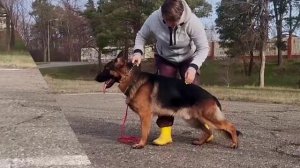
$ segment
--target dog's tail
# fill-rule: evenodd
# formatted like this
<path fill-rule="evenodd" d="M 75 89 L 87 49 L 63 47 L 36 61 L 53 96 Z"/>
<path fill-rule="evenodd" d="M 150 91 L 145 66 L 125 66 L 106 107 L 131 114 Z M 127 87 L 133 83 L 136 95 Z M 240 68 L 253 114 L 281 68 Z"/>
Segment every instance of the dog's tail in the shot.
<path fill-rule="evenodd" d="M 220 103 L 218 99 L 214 96 L 213 97 L 216 102 L 216 103 L 220 110 L 222 110 L 221 104 Z M 243 135 L 241 131 L 237 130 L 236 132 L 237 136 L 242 136 Z M 225 132 L 227 137 L 231 137 L 230 133 L 226 132 Z"/>
<path fill-rule="evenodd" d="M 229 132 L 223 131 L 221 131 L 225 133 L 226 137 L 231 138 L 231 134 Z M 237 136 L 242 136 L 243 134 L 241 131 L 237 130 L 236 131 Z"/>
<path fill-rule="evenodd" d="M 213 97 L 217 105 L 222 112 L 222 110 L 221 103 L 219 101 L 214 95 Z"/>
<path fill-rule="evenodd" d="M 243 135 L 241 131 L 237 130 L 237 132 L 236 130 L 237 136 L 242 136 Z"/>
<path fill-rule="evenodd" d="M 213 97 L 216 103 L 220 110 L 221 112 L 222 110 L 221 103 L 219 101 L 214 95 Z M 237 130 L 236 132 L 237 136 L 242 136 L 243 135 L 241 131 Z M 223 132 L 225 132 L 227 137 L 231 138 L 231 134 L 229 132 L 225 131 Z"/>

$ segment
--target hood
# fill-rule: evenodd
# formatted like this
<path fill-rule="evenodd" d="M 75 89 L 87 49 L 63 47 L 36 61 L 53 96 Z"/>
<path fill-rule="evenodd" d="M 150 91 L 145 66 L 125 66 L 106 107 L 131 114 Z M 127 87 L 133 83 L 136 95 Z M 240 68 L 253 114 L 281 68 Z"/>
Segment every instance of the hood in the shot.
<path fill-rule="evenodd" d="M 185 23 L 189 21 L 191 16 L 192 12 L 190 8 L 185 0 L 182 0 L 183 6 L 184 6 L 184 10 L 180 19 L 179 24 Z M 161 8 L 159 8 L 159 14 L 160 12 L 159 16 L 161 20 L 162 21 L 163 21 L 162 12 L 161 13 Z"/>

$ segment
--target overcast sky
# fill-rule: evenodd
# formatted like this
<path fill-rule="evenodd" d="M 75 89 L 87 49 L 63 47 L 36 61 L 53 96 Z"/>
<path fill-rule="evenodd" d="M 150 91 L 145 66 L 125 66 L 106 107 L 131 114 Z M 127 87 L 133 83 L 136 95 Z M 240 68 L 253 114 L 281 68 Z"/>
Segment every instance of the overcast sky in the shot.
<path fill-rule="evenodd" d="M 202 20 L 205 24 L 209 24 L 209 25 L 213 23 L 216 18 L 215 9 L 216 11 L 216 4 L 221 1 L 219 0 L 205 0 L 209 3 L 213 5 L 213 12 L 211 16 L 207 18 L 202 19 Z M 86 5 L 87 0 L 72 0 L 74 1 L 72 2 L 77 1 L 80 8 L 84 8 L 85 3 Z M 33 0 L 24 0 L 24 4 L 29 10 L 31 7 L 31 3 L 32 5 Z M 60 1 L 61 0 L 52 0 L 52 2 L 56 3 Z M 97 1 L 98 0 L 94 0 L 95 4 Z"/>
<path fill-rule="evenodd" d="M 214 25 L 214 22 L 217 16 L 216 14 L 216 10 L 217 4 L 221 1 L 219 0 L 205 0 L 209 3 L 212 4 L 213 8 L 212 11 L 213 9 L 212 15 L 206 18 L 203 18 L 201 19 L 205 25 L 209 26 Z"/>
<path fill-rule="evenodd" d="M 222 0 L 205 0 L 209 3 L 212 4 L 213 7 L 211 16 L 205 18 L 201 18 L 202 23 L 205 25 L 206 29 L 210 29 L 215 26 L 215 20 L 217 16 L 216 14 L 216 10 L 217 4 Z M 86 5 L 87 0 L 71 0 L 71 2 L 75 2 L 77 1 L 80 8 L 84 8 L 85 3 Z M 26 7 L 31 8 L 31 4 L 33 0 L 24 0 Z M 61 0 L 52 0 L 52 2 L 56 3 L 60 1 Z M 299 31 L 298 31 L 294 34 L 300 35 Z M 94 0 L 95 4 L 98 0 Z M 273 32 L 272 34 L 274 34 Z"/>

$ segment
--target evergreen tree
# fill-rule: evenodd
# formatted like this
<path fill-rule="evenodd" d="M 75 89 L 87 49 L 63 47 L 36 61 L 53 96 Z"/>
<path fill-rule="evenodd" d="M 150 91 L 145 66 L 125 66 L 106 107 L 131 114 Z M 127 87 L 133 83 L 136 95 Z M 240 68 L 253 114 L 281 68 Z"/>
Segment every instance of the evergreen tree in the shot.
<path fill-rule="evenodd" d="M 86 5 L 85 15 L 89 18 L 95 35 L 97 40 L 97 44 L 100 49 L 110 45 L 125 49 L 126 53 L 129 47 L 133 45 L 136 34 L 140 28 L 147 17 L 155 10 L 159 8 L 163 2 L 163 0 L 154 1 L 146 0 L 100 0 L 97 2 L 98 6 L 96 11 L 92 10 L 91 2 L 88 2 Z M 211 6 L 204 0 L 187 0 L 191 7 L 198 16 L 207 16 L 211 11 Z"/>
<path fill-rule="evenodd" d="M 244 68 L 245 74 L 250 76 L 252 71 L 253 63 L 253 51 L 257 48 L 259 36 L 258 31 L 258 26 L 256 18 L 258 14 L 258 6 L 251 3 L 244 3 L 238 2 L 234 0 L 222 0 L 221 4 L 216 11 L 218 16 L 216 20 L 217 31 L 220 36 L 220 43 L 221 47 L 226 48 L 226 54 L 232 57 L 244 56 L 249 54 L 251 59 L 249 63 L 248 71 L 245 64 Z M 244 63 L 246 64 L 246 60 Z"/>

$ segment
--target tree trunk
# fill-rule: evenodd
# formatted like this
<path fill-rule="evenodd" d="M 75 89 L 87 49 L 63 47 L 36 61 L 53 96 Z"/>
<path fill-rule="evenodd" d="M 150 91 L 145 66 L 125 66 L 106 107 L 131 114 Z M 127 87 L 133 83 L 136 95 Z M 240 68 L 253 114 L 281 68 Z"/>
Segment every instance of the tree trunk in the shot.
<path fill-rule="evenodd" d="M 247 63 L 246 56 L 242 56 L 244 71 L 245 76 L 247 76 L 248 72 L 247 71 Z"/>
<path fill-rule="evenodd" d="M 43 61 L 46 62 L 47 62 L 47 50 L 48 52 L 47 43 L 44 35 L 43 38 Z"/>
<path fill-rule="evenodd" d="M 10 42 L 11 44 L 11 29 L 10 25 L 11 27 L 10 21 L 11 23 L 11 19 L 7 13 L 6 18 L 6 47 L 8 52 L 12 51 L 11 50 L 10 45 L 11 47 Z"/>
<path fill-rule="evenodd" d="M 291 44 L 293 43 L 291 43 L 293 31 L 292 32 L 293 27 L 291 19 L 292 19 L 292 12 L 293 10 L 292 1 L 290 1 L 288 2 L 289 8 L 289 20 L 288 24 L 289 28 L 289 34 L 287 46 L 287 59 L 291 59 L 292 57 L 292 46 Z"/>
<path fill-rule="evenodd" d="M 47 21 L 47 61 L 50 62 L 51 61 L 51 57 L 50 42 L 50 21 Z"/>
<path fill-rule="evenodd" d="M 47 48 L 48 47 L 44 46 L 43 53 L 44 57 L 43 61 L 46 62 L 47 62 Z"/>
<path fill-rule="evenodd" d="M 69 61 L 72 62 L 73 62 L 73 58 L 71 54 L 71 37 L 70 28 L 70 24 L 68 20 L 67 22 L 67 41 L 68 53 Z"/>
<path fill-rule="evenodd" d="M 260 52 L 261 63 L 260 70 L 260 88 L 264 88 L 265 84 L 264 85 L 264 80 L 265 66 L 265 51 L 264 47 L 263 47 Z"/>
<path fill-rule="evenodd" d="M 102 54 L 101 56 L 101 50 L 98 50 L 98 66 L 101 67 L 102 63 L 101 58 Z"/>
<path fill-rule="evenodd" d="M 283 22 L 283 12 L 281 8 L 285 5 L 284 4 L 282 1 L 274 0 L 273 3 L 274 7 L 275 19 L 277 35 L 276 40 L 277 52 L 278 60 L 277 64 L 278 66 L 282 66 L 283 62 L 282 52 L 283 46 L 282 36 Z"/>
<path fill-rule="evenodd" d="M 70 40 L 68 40 L 68 49 L 69 61 L 72 62 L 74 61 L 71 53 L 71 47 Z"/>
<path fill-rule="evenodd" d="M 292 57 L 292 33 L 289 32 L 288 43 L 287 44 L 288 48 L 287 46 L 287 50 L 288 56 L 287 54 L 287 59 L 291 59 Z"/>
<path fill-rule="evenodd" d="M 282 50 L 281 48 L 278 48 L 278 54 L 277 52 L 278 56 L 278 66 L 281 67 L 283 65 L 283 61 Z"/>
<path fill-rule="evenodd" d="M 260 73 L 260 88 L 262 88 L 265 86 L 264 82 L 265 64 L 265 53 L 267 41 L 268 33 L 268 21 L 269 17 L 268 8 L 268 0 L 264 0 L 262 1 L 261 2 L 261 8 L 260 25 L 260 56 L 261 60 Z"/>
<path fill-rule="evenodd" d="M 250 52 L 250 58 L 248 70 L 248 76 L 251 76 L 252 75 L 252 71 L 254 63 L 254 54 L 252 49 Z"/>
<path fill-rule="evenodd" d="M 283 46 L 282 35 L 282 22 L 276 27 L 278 27 L 277 30 L 277 46 L 278 52 L 277 50 L 278 58 L 278 66 L 282 66 L 283 62 L 282 50 Z"/>
<path fill-rule="evenodd" d="M 14 24 L 11 20 L 11 25 L 10 32 L 11 30 L 10 35 L 10 43 L 9 46 L 10 44 L 10 49 L 14 49 L 15 47 L 15 31 Z"/>

